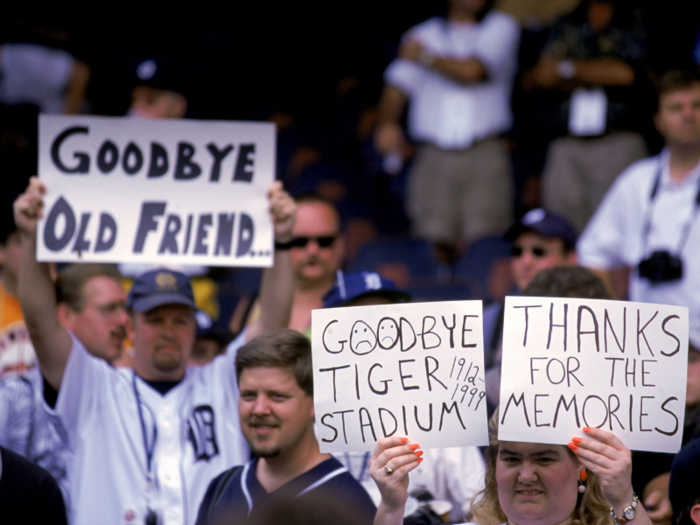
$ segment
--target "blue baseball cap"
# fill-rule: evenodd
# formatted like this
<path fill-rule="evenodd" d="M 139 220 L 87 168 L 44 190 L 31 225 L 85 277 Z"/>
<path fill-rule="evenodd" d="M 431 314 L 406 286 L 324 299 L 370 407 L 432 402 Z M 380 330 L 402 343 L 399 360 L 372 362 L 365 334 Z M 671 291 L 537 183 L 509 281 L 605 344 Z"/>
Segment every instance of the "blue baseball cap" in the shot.
<path fill-rule="evenodd" d="M 401 291 L 397 288 L 393 281 L 374 272 L 365 271 L 346 274 L 339 270 L 338 276 L 334 285 L 324 296 L 324 308 L 338 307 L 343 306 L 352 301 L 369 296 L 377 296 L 386 298 L 395 303 L 402 303 L 409 302 L 411 298 L 409 294 Z"/>
<path fill-rule="evenodd" d="M 562 216 L 545 210 L 541 208 L 537 208 L 528 212 L 509 228 L 505 235 L 505 239 L 509 241 L 515 241 L 521 234 L 531 231 L 547 238 L 557 239 L 561 239 L 567 249 L 571 249 L 575 248 L 578 235 L 577 230 L 569 220 Z"/>
<path fill-rule="evenodd" d="M 127 299 L 127 308 L 132 309 L 140 313 L 145 313 L 163 305 L 178 304 L 189 306 L 196 310 L 193 292 L 189 278 L 180 272 L 164 269 L 158 269 L 146 272 L 135 278 Z"/>

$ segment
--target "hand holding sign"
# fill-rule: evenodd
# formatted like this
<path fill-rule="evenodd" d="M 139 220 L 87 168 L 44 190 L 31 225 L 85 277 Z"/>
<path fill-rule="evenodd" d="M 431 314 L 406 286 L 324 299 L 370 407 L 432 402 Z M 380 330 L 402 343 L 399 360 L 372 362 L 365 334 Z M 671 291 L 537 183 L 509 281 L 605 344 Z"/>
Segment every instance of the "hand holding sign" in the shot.
<path fill-rule="evenodd" d="M 403 522 L 404 507 L 408 498 L 409 479 L 408 474 L 418 466 L 422 460 L 419 455 L 423 454 L 418 450 L 418 445 L 408 445 L 408 439 L 404 437 L 393 436 L 379 439 L 373 453 L 370 463 L 370 474 L 377 485 L 381 494 L 381 503 L 377 514 L 395 514 Z"/>
<path fill-rule="evenodd" d="M 599 477 L 601 482 L 601 487 L 606 498 L 614 507 L 625 506 L 631 502 L 633 493 L 631 483 L 632 460 L 630 451 L 619 438 L 610 432 L 601 429 L 585 427 L 584 430 L 592 439 L 574 437 L 572 442 L 567 445 L 573 450 L 584 466 Z"/>
<path fill-rule="evenodd" d="M 688 340 L 688 312 L 682 307 L 613 301 L 525 297 L 508 297 L 506 301 L 501 390 L 499 440 L 564 444 L 584 426 L 604 428 L 616 434 L 630 449 L 673 452 L 680 448 L 684 411 Z"/>
<path fill-rule="evenodd" d="M 46 191 L 44 184 L 35 177 L 31 177 L 28 188 L 14 201 L 14 219 L 18 230 L 23 234 L 28 236 L 32 236 L 36 233 L 38 220 L 42 217 L 44 204 L 43 197 Z"/>
<path fill-rule="evenodd" d="M 273 223 L 275 241 L 284 243 L 290 241 L 292 237 L 292 231 L 296 214 L 296 203 L 284 189 L 281 181 L 274 181 L 268 190 L 267 195 L 269 203 L 269 210 Z"/>

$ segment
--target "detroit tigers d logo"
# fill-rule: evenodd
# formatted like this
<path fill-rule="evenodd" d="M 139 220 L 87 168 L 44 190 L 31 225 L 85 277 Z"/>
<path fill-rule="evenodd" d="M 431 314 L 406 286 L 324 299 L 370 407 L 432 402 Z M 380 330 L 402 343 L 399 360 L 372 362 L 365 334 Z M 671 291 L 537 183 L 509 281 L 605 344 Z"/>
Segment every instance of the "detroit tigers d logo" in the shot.
<path fill-rule="evenodd" d="M 188 420 L 188 440 L 192 443 L 195 460 L 198 461 L 202 460 L 206 461 L 219 454 L 219 450 L 215 433 L 215 416 L 212 407 L 208 405 L 201 405 L 194 408 L 192 414 Z"/>

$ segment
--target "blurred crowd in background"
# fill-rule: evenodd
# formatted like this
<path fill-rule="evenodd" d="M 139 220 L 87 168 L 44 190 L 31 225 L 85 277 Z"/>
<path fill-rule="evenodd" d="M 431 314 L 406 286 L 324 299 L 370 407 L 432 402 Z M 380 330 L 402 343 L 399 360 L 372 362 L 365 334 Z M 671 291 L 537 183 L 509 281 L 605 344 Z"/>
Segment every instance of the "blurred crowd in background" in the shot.
<path fill-rule="evenodd" d="M 401 53 L 402 34 L 418 22 L 448 13 L 449 2 L 408 3 L 389 0 L 382 2 L 359 1 L 348 4 L 308 2 L 275 5 L 247 3 L 224 7 L 197 5 L 165 10 L 121 5 L 99 12 L 56 5 L 39 8 L 6 5 L 0 25 L 0 167 L 4 213 L 37 170 L 37 117 L 38 113 L 178 117 L 197 119 L 273 121 L 278 129 L 277 176 L 293 196 L 314 192 L 335 203 L 340 212 L 345 240 L 344 268 L 379 271 L 412 292 L 415 300 L 466 298 L 501 299 L 513 286 L 508 265 L 509 250 L 499 230 L 445 244 L 418 234 L 406 209 L 407 176 L 420 140 L 408 141 L 393 159 L 376 143 L 385 68 Z M 562 114 L 571 93 L 543 81 L 543 54 L 557 54 L 553 41 L 578 38 L 565 52 L 586 54 L 587 36 L 567 34 L 566 24 L 585 23 L 610 44 L 634 72 L 631 82 L 605 88 L 608 99 L 608 132 L 634 133 L 638 151 L 625 160 L 596 158 L 600 165 L 613 164 L 614 172 L 601 190 L 600 197 L 625 165 L 660 150 L 663 142 L 652 124 L 656 101 L 654 83 L 666 70 L 696 67 L 700 57 L 700 5 L 679 0 L 663 2 L 614 0 L 498 0 L 493 8 L 511 14 L 521 27 L 511 104 L 513 120 L 501 134 L 512 170 L 512 191 L 503 191 L 502 199 L 511 216 L 506 225 L 548 199 L 543 178 L 555 141 L 571 133 Z M 216 285 L 219 304 L 210 310 L 218 327 L 236 329 L 230 322 L 241 298 L 256 292 L 260 271 L 211 267 L 206 275 Z M 585 210 L 580 217 L 570 217 L 581 230 L 587 219 Z M 594 7 L 608 6 L 596 22 Z M 405 115 L 399 124 L 406 129 Z"/>

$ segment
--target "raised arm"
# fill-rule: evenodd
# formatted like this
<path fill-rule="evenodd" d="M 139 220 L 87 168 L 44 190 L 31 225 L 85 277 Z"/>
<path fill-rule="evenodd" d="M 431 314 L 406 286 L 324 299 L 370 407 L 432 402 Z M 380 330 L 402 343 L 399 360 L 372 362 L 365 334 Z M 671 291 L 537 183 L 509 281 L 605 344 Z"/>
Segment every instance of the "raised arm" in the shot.
<path fill-rule="evenodd" d="M 248 329 L 245 340 L 249 341 L 258 336 L 288 326 L 294 294 L 294 285 L 289 250 L 275 249 L 274 255 L 273 266 L 263 272 L 259 298 L 261 313 L 257 320 Z M 269 209 L 273 221 L 275 242 L 284 244 L 292 240 L 292 230 L 296 213 L 296 203 L 283 188 L 281 182 L 275 181 L 268 191 Z"/>
<path fill-rule="evenodd" d="M 42 217 L 43 207 L 43 196 L 46 190 L 44 184 L 33 176 L 26 191 L 18 197 L 14 204 L 14 218 L 21 235 L 21 271 L 19 276 L 18 293 L 27 328 L 38 358 L 41 371 L 48 383 L 56 390 L 60 388 L 63 374 L 72 346 L 72 340 L 66 329 L 59 323 L 56 313 L 56 298 L 54 284 L 50 276 L 48 264 L 37 262 L 36 255 L 37 220 Z"/>
<path fill-rule="evenodd" d="M 381 500 L 375 516 L 374 525 L 399 525 L 403 524 L 404 509 L 408 498 L 409 472 L 415 469 L 421 462 L 422 451 L 416 450 L 420 447 L 416 444 L 408 445 L 408 438 L 392 436 L 378 440 L 370 464 L 370 474 L 377 485 L 381 494 Z"/>
<path fill-rule="evenodd" d="M 603 494 L 611 505 L 616 517 L 622 518 L 625 509 L 633 504 L 634 494 L 631 481 L 631 454 L 629 450 L 617 437 L 610 432 L 595 428 L 583 428 L 584 432 L 592 439 L 574 438 L 569 446 L 575 453 L 583 465 L 599 477 Z M 641 501 L 637 501 L 634 520 L 635 525 L 651 525 L 652 523 Z"/>

